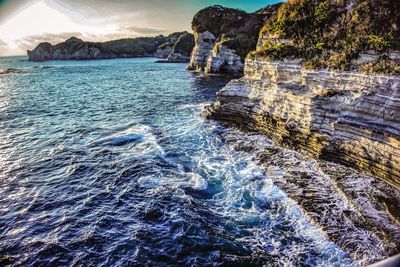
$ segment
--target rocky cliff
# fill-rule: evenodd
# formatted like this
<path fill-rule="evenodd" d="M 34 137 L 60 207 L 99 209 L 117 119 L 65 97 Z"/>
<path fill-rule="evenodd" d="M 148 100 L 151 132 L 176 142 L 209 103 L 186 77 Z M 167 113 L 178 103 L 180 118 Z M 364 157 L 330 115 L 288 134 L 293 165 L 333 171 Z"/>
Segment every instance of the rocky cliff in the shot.
<path fill-rule="evenodd" d="M 313 221 L 324 229 L 328 237 L 344 248 L 354 258 L 367 264 L 400 252 L 400 215 L 393 206 L 398 201 L 400 185 L 400 87 L 398 42 L 399 16 L 395 15 L 389 19 L 390 23 L 382 21 L 383 15 L 399 9 L 398 1 L 386 0 L 379 2 L 373 0 L 345 1 L 302 0 L 285 2 L 260 31 L 257 49 L 246 58 L 243 78 L 232 81 L 218 93 L 217 102 L 208 108 L 208 117 L 248 130 L 262 133 L 281 146 L 298 151 L 310 158 L 321 159 L 351 167 L 346 175 L 336 173 L 333 166 L 316 175 L 311 175 L 310 170 L 301 166 L 292 167 L 284 174 L 276 175 L 275 169 L 270 167 L 275 160 L 278 169 L 283 170 L 278 158 L 283 155 L 276 150 L 245 148 L 256 153 L 272 179 L 294 199 L 299 202 Z M 379 181 L 366 174 L 363 179 L 355 179 L 354 169 L 374 175 Z M 374 185 L 369 192 L 353 189 L 362 187 L 372 179 Z M 380 251 L 371 258 L 365 256 L 373 250 L 367 247 L 374 243 Z M 374 204 L 370 203 L 377 203 L 380 207 L 374 215 L 365 214 Z M 344 201 L 332 203 L 332 196 L 342 196 Z M 385 193 L 380 191 L 382 181 L 390 190 Z M 321 21 L 330 27 L 321 27 Z M 363 241 L 361 235 L 370 237 Z"/>
<path fill-rule="evenodd" d="M 400 188 L 400 76 L 371 75 L 355 72 L 309 70 L 302 68 L 298 62 L 279 62 L 266 59 L 246 59 L 245 76 L 241 79 L 232 81 L 218 93 L 218 101 L 213 107 L 211 116 L 220 120 L 232 122 L 242 127 L 262 132 L 278 143 L 288 147 L 296 149 L 310 156 L 331 160 L 362 169 L 383 178 L 389 183 Z"/>
<path fill-rule="evenodd" d="M 182 39 L 187 40 L 192 36 L 186 32 L 178 32 L 167 36 L 145 37 L 115 40 L 101 43 L 91 42 L 86 42 L 74 37 L 70 38 L 64 42 L 52 46 L 50 43 L 41 43 L 33 50 L 27 52 L 30 61 L 63 60 L 105 59 L 116 58 L 151 56 L 162 58 L 166 58 L 174 53 L 174 49 L 177 47 L 181 48 L 180 53 L 188 58 L 194 45 L 189 43 L 182 49 Z"/>
<path fill-rule="evenodd" d="M 259 32 L 264 23 L 265 19 L 272 15 L 279 5 L 273 5 L 254 13 L 250 14 L 243 11 L 219 6 L 212 6 L 199 11 L 195 16 L 192 22 L 192 27 L 195 39 L 195 46 L 192 53 L 188 69 L 199 71 L 204 71 L 207 73 L 227 73 L 237 75 L 243 74 L 244 60 L 248 53 L 256 48 L 257 41 Z"/>
<path fill-rule="evenodd" d="M 400 1 L 396 0 L 293 0 L 285 3 L 268 19 L 260 32 L 260 37 L 257 51 L 253 52 L 251 56 L 260 57 L 266 57 L 272 60 L 281 60 L 291 58 L 301 58 L 303 66 L 310 69 L 319 69 L 354 70 L 371 73 L 400 74 L 400 15 Z"/>
<path fill-rule="evenodd" d="M 212 113 L 213 117 L 234 122 L 250 129 L 262 131 L 279 143 L 299 150 L 314 157 L 324 158 L 350 165 L 377 175 L 395 186 L 400 187 L 400 76 L 396 75 L 396 67 L 399 61 L 400 23 L 398 16 L 389 18 L 390 23 L 382 21 L 382 16 L 391 14 L 394 10 L 400 12 L 400 4 L 393 0 L 383 0 L 378 10 L 370 8 L 372 4 L 377 4 L 376 0 L 305 0 L 287 2 L 269 17 L 260 32 L 256 52 L 249 53 L 246 62 L 244 79 L 233 81 L 219 93 L 218 101 Z M 342 38 L 355 42 L 350 60 L 337 65 L 331 65 L 332 57 L 326 62 L 324 55 L 336 56 L 338 48 L 344 48 L 343 56 L 347 58 L 351 44 L 343 43 Z M 315 38 L 324 41 L 330 40 L 331 51 L 321 45 L 318 51 L 314 51 Z M 319 31 L 322 21 L 331 27 Z M 375 70 L 381 70 L 373 73 L 364 68 L 368 64 Z M 364 36 L 350 36 L 364 29 Z M 326 69 L 310 68 L 311 62 Z M 388 65 L 380 65 L 382 56 Z M 360 8 L 365 8 L 365 12 L 361 15 Z M 374 36 L 372 43 L 368 36 Z M 384 31 L 380 34 L 379 27 Z"/>
<path fill-rule="evenodd" d="M 232 81 L 218 93 L 218 100 L 209 110 L 209 117 L 232 124 L 244 129 L 262 133 L 281 146 L 296 150 L 307 156 L 338 163 L 371 173 L 381 178 L 390 185 L 388 190 L 382 194 L 379 188 L 386 187 L 374 179 L 365 175 L 358 179 L 354 171 L 348 170 L 346 175 L 336 172 L 339 168 L 335 167 L 313 174 L 307 166 L 284 166 L 278 159 L 283 155 L 274 149 L 245 148 L 253 152 L 264 166 L 270 178 L 293 198 L 301 204 L 311 220 L 322 228 L 330 239 L 342 247 L 355 259 L 368 264 L 400 252 L 400 215 L 397 208 L 390 207 L 399 200 L 400 176 L 400 76 L 370 75 L 354 72 L 310 70 L 302 68 L 298 62 L 278 62 L 265 59 L 247 59 L 245 66 L 245 77 Z M 370 210 L 375 205 L 379 206 L 376 213 Z M 364 191 L 366 182 L 370 188 L 370 192 Z M 279 169 L 282 174 L 277 175 L 274 166 Z M 369 234 L 368 242 L 362 238 Z"/>

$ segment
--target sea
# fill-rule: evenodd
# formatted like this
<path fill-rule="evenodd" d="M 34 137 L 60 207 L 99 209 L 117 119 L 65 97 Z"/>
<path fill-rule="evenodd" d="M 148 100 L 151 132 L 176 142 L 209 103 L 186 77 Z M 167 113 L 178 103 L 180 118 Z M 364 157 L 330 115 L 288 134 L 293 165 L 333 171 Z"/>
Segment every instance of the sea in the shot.
<path fill-rule="evenodd" d="M 185 64 L 155 64 L 155 58 L 114 59 L 110 60 L 29 62 L 26 57 L 0 58 L 0 266 L 359 266 L 341 248 L 327 239 L 323 231 L 311 222 L 299 205 L 277 186 L 249 152 L 238 150 L 227 139 L 245 140 L 254 136 L 205 118 L 203 108 L 216 100 L 216 93 L 230 80 L 219 76 L 208 76 L 187 71 Z"/>

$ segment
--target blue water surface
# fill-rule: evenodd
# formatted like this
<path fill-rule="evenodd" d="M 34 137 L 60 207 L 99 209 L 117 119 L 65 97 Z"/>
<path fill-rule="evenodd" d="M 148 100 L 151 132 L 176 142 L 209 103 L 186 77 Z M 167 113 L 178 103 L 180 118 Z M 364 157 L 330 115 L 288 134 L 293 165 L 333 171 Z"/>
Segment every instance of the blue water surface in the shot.
<path fill-rule="evenodd" d="M 225 140 L 224 136 L 227 132 L 236 138 L 246 138 L 245 134 L 205 119 L 202 115 L 203 106 L 216 100 L 215 93 L 228 82 L 222 77 L 206 77 L 186 71 L 184 64 L 155 64 L 153 58 L 86 61 L 57 61 L 42 63 L 28 62 L 25 57 L 0 58 L 0 265 L 27 266 L 165 266 L 169 265 L 218 266 L 341 266 L 354 264 L 340 248 L 325 239 L 322 231 L 311 225 L 297 205 L 275 186 L 250 154 L 234 150 Z"/>

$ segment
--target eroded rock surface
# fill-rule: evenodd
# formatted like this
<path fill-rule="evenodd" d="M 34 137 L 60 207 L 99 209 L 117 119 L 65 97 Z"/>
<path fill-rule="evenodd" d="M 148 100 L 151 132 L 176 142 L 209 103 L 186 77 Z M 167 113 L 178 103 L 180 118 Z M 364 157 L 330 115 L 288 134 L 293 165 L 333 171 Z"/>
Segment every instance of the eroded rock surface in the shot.
<path fill-rule="evenodd" d="M 186 32 L 182 34 L 181 34 L 177 40 L 174 43 L 170 50 L 164 58 L 166 60 L 160 60 L 156 62 L 160 63 L 185 63 L 189 62 L 190 58 L 190 56 L 194 47 L 194 36 L 191 34 Z"/>
<path fill-rule="evenodd" d="M 218 119 L 232 122 L 249 129 L 260 131 L 270 137 L 279 144 L 295 149 L 313 157 L 326 159 L 348 165 L 367 171 L 384 179 L 389 183 L 400 188 L 400 76 L 375 76 L 351 72 L 315 71 L 302 69 L 298 63 L 273 62 L 263 59 L 246 59 L 245 78 L 232 81 L 222 90 L 218 94 L 218 100 L 213 108 L 211 116 Z"/>
<path fill-rule="evenodd" d="M 242 79 L 233 80 L 219 92 L 217 102 L 208 109 L 208 116 L 214 119 L 236 125 L 244 129 L 262 133 L 281 146 L 299 151 L 304 155 L 329 161 L 325 163 L 312 161 L 306 166 L 298 160 L 305 157 L 298 153 L 288 153 L 280 148 L 256 144 L 243 148 L 255 154 L 257 159 L 264 165 L 269 177 L 292 198 L 298 202 L 313 222 L 322 228 L 329 238 L 348 252 L 352 257 L 365 265 L 385 258 L 400 252 L 400 215 L 398 211 L 400 180 L 400 76 L 369 75 L 356 72 L 320 71 L 303 69 L 298 62 L 280 62 L 263 59 L 246 59 L 245 75 Z M 336 163 L 352 167 L 347 169 L 334 164 Z M 354 168 L 371 174 L 357 173 Z M 289 156 L 292 160 L 281 160 Z"/>
<path fill-rule="evenodd" d="M 261 134 L 255 133 L 244 133 L 242 138 L 238 139 L 237 134 L 232 134 L 228 131 L 222 137 L 236 149 L 251 153 L 258 162 L 264 166 L 267 178 L 261 182 L 268 184 L 272 183 L 286 192 L 290 198 L 296 201 L 302 208 L 308 219 L 325 233 L 326 237 L 341 247 L 358 263 L 362 266 L 367 266 L 372 263 L 386 258 L 400 252 L 400 191 L 373 176 L 367 174 L 342 165 L 322 160 L 316 160 L 289 149 L 282 148 Z"/>
<path fill-rule="evenodd" d="M 192 27 L 195 38 L 195 46 L 190 59 L 188 70 L 204 71 L 207 73 L 227 73 L 237 75 L 243 74 L 244 60 L 248 53 L 256 48 L 259 31 L 267 17 L 271 16 L 273 12 L 277 9 L 279 5 L 273 5 L 258 12 L 250 14 L 243 11 L 219 6 L 212 6 L 199 11 L 195 16 L 192 22 Z"/>

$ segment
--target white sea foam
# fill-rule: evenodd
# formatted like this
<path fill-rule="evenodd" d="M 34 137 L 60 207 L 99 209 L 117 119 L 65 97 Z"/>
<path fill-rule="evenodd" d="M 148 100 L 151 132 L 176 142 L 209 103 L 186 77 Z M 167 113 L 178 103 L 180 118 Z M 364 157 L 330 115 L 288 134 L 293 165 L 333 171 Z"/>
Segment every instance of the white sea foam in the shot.
<path fill-rule="evenodd" d="M 195 109 L 200 110 L 202 109 L 207 105 L 211 103 L 198 103 L 196 104 L 183 104 L 178 107 L 178 109 L 184 110 L 185 109 Z"/>
<path fill-rule="evenodd" d="M 206 180 L 201 176 L 195 173 L 191 173 L 193 183 L 192 188 L 198 190 L 205 190 L 207 188 L 208 184 Z"/>

